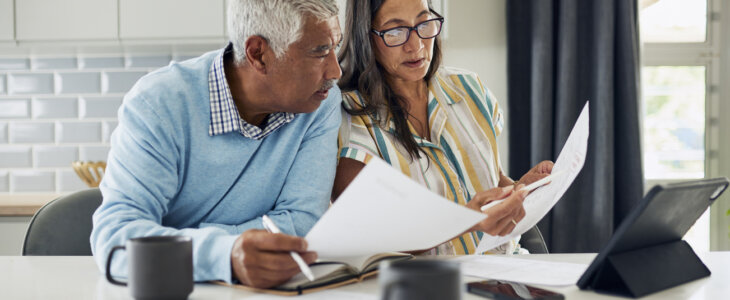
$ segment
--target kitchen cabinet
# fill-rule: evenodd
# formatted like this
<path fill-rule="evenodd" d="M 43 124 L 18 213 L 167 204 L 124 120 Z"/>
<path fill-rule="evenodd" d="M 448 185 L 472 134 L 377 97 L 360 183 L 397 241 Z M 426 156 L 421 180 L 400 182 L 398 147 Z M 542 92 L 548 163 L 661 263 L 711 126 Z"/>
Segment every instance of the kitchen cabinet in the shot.
<path fill-rule="evenodd" d="M 16 41 L 28 41 L 77 40 L 95 40 L 116 39 L 118 32 L 117 0 L 67 0 L 59 1 L 36 0 L 15 1 L 16 23 Z"/>
<path fill-rule="evenodd" d="M 119 38 L 123 40 L 138 39 L 167 39 L 224 38 L 225 13 L 224 0 L 119 0 L 119 13 L 120 23 Z"/>
<path fill-rule="evenodd" d="M 14 39 L 14 4 L 13 0 L 0 0 L 0 41 L 9 41 Z"/>

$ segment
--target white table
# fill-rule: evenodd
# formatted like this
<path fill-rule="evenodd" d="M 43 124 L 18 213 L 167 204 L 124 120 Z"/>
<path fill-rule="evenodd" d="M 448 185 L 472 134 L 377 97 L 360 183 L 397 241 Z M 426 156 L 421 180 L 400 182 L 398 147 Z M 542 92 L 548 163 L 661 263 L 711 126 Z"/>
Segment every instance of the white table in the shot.
<path fill-rule="evenodd" d="M 128 289 L 107 283 L 105 277 L 101 275 L 91 257 L 36 257 L 0 256 L 0 299 L 131 299 Z M 648 296 L 641 299 L 728 299 L 730 295 L 730 252 L 712 252 L 699 255 L 712 272 L 710 277 L 692 282 Z M 189 299 L 251 299 L 265 299 L 269 296 L 217 285 L 200 283 L 196 285 Z M 564 262 L 589 263 L 596 254 L 553 254 L 549 255 L 523 255 L 519 258 Z M 581 291 L 575 286 L 558 288 L 550 287 L 545 288 L 563 293 L 567 299 L 618 299 L 589 291 Z M 350 292 L 377 295 L 377 280 L 370 279 L 358 284 L 349 285 L 336 289 L 337 292 Z M 324 298 L 325 294 L 319 296 L 315 293 L 303 298 L 310 299 Z M 485 299 L 474 295 L 465 294 L 463 299 Z M 467 276 L 465 282 L 479 280 Z M 300 296 L 288 299 L 302 299 Z"/>

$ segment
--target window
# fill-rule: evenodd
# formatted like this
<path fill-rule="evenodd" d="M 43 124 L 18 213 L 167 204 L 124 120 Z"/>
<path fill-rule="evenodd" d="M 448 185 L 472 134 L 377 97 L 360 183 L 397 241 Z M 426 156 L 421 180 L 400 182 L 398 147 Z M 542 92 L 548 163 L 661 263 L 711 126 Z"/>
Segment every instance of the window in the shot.
<path fill-rule="evenodd" d="M 720 19 L 722 0 L 639 0 L 639 19 L 642 48 L 642 148 L 646 190 L 659 183 L 693 179 L 714 177 L 718 175 L 717 164 L 718 155 L 723 155 L 718 146 L 717 135 L 719 112 L 712 107 L 718 107 L 721 64 L 720 46 L 721 32 Z M 711 235 L 710 212 L 701 217 L 685 238 L 696 251 L 709 251 L 711 247 L 711 237 L 724 235 Z M 724 232 L 727 237 L 727 226 L 713 226 L 713 230 Z"/>
<path fill-rule="evenodd" d="M 706 41 L 707 23 L 707 2 L 704 0 L 640 0 L 641 10 L 641 27 L 640 29 L 642 41 L 646 43 L 701 43 Z"/>
<path fill-rule="evenodd" d="M 646 178 L 658 180 L 665 179 L 692 179 L 705 177 L 705 108 L 706 66 L 645 66 L 642 70 L 643 105 L 642 110 L 644 126 L 644 165 Z"/>

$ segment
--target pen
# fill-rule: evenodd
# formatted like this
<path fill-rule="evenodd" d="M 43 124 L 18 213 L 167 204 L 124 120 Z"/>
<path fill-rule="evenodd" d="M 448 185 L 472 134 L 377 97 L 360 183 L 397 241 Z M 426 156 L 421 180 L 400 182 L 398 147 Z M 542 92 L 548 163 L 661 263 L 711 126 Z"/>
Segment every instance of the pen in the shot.
<path fill-rule="evenodd" d="M 564 170 L 559 172 L 556 172 L 551 174 L 520 189 L 520 191 L 524 190 L 531 191 L 548 183 L 560 175 L 564 174 Z M 481 207 L 481 211 L 485 211 L 490 208 L 502 202 L 504 199 L 495 200 Z"/>
<path fill-rule="evenodd" d="M 290 254 L 299 267 L 302 272 L 310 281 L 314 281 L 314 275 L 309 267 L 300 255 L 296 252 L 290 250 Z M 269 232 L 274 233 L 281 233 L 280 229 L 274 223 L 266 214 L 262 216 L 264 226 Z"/>

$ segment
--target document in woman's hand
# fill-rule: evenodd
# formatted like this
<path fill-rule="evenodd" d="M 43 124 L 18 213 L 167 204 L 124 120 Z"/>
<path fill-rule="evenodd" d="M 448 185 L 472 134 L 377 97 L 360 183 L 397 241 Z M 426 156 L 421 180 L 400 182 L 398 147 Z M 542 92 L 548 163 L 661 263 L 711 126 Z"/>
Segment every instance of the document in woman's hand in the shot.
<path fill-rule="evenodd" d="M 522 234 L 537 224 L 550 210 L 564 194 L 577 176 L 584 164 L 586 155 L 589 132 L 589 104 L 586 103 L 574 126 L 553 167 L 552 173 L 561 175 L 553 178 L 551 183 L 544 186 L 536 190 L 527 196 L 523 203 L 526 215 L 509 235 L 501 237 L 484 234 L 477 248 L 476 253 L 482 253 L 498 246 Z"/>

